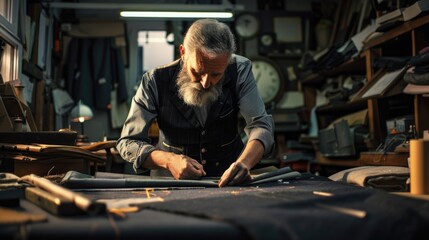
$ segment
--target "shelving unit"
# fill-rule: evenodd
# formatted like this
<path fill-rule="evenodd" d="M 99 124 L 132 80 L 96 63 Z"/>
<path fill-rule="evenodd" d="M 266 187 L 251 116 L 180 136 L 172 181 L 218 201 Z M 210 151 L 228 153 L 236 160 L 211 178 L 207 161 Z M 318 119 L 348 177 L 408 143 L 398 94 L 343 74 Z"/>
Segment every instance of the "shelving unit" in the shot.
<path fill-rule="evenodd" d="M 327 126 L 335 119 L 350 113 L 368 108 L 368 125 L 370 137 L 366 142 L 369 152 L 361 152 L 358 157 L 342 158 L 328 158 L 323 156 L 316 149 L 316 164 L 323 165 L 349 167 L 368 165 L 383 165 L 408 166 L 408 153 L 387 153 L 373 152 L 387 136 L 386 120 L 406 114 L 414 115 L 417 133 L 422 136 L 423 130 L 429 129 L 429 97 L 407 95 L 402 93 L 404 84 L 400 83 L 395 85 L 383 95 L 369 98 L 358 98 L 346 103 L 321 106 L 315 110 L 318 117 L 319 129 Z M 414 19 L 371 39 L 365 43 L 361 55 L 345 62 L 336 68 L 321 72 L 315 73 L 301 80 L 305 97 L 307 109 L 311 109 L 315 104 L 315 88 L 322 85 L 327 78 L 345 74 L 345 75 L 362 74 L 366 76 L 367 84 L 372 84 L 377 78 L 377 73 L 373 66 L 375 58 L 382 56 L 417 56 L 418 51 L 429 44 L 429 14 L 421 17 Z"/>
<path fill-rule="evenodd" d="M 418 51 L 429 44 L 429 35 L 426 34 L 429 32 L 429 15 L 427 15 L 405 23 L 400 26 L 389 31 L 371 40 L 364 44 L 364 53 L 366 57 L 367 67 L 366 66 L 367 78 L 370 83 L 374 78 L 374 69 L 372 68 L 372 64 L 375 57 L 379 55 L 394 55 L 399 56 L 403 55 L 414 56 L 418 54 Z M 384 138 L 386 134 L 379 130 L 385 130 L 380 125 L 381 122 L 385 121 L 386 111 L 387 110 L 379 107 L 383 104 L 383 99 L 370 99 L 368 102 L 368 107 L 370 114 L 370 131 L 373 133 L 376 140 L 380 140 Z M 429 110 L 426 109 L 429 105 L 429 99 L 416 95 L 414 99 L 413 113 L 415 117 L 416 128 L 419 135 L 422 136 L 423 130 L 429 129 Z"/>

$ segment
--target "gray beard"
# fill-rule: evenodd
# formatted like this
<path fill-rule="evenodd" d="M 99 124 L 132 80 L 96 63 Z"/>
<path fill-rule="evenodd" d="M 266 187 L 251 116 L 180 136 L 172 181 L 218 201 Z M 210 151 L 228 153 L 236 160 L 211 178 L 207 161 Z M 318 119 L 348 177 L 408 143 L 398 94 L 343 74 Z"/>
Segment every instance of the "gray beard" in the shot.
<path fill-rule="evenodd" d="M 199 107 L 208 106 L 215 102 L 222 93 L 222 85 L 223 84 L 219 83 L 214 86 L 210 86 L 208 89 L 204 89 L 199 82 L 192 82 L 186 70 L 185 66 L 184 64 L 178 76 L 177 81 L 179 95 L 187 105 Z"/>

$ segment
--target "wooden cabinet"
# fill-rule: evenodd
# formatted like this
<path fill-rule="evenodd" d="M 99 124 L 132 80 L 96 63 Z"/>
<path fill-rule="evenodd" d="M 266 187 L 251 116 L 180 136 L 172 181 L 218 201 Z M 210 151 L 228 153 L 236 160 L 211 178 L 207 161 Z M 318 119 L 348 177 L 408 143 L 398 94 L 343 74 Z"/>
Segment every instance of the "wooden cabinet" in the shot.
<path fill-rule="evenodd" d="M 369 136 L 366 142 L 369 152 L 361 152 L 358 156 L 347 159 L 331 159 L 323 156 L 317 151 L 316 158 L 316 163 L 324 165 L 342 166 L 347 167 L 366 165 L 390 165 L 407 166 L 408 154 L 378 153 L 374 152 L 379 145 L 389 136 L 385 121 L 405 115 L 410 115 L 414 116 L 417 133 L 422 136 L 424 130 L 429 130 L 429 98 L 421 95 L 409 95 L 402 92 L 405 84 L 401 78 L 381 94 L 364 98 L 359 95 L 352 100 L 344 103 L 323 105 L 316 108 L 319 130 L 329 125 L 334 120 L 351 113 L 367 109 L 367 114 Z M 330 70 L 312 74 L 301 80 L 302 88 L 305 94 L 306 106 L 308 111 L 316 104 L 316 89 L 326 83 L 327 79 L 341 75 L 363 74 L 366 78 L 366 83 L 362 90 L 366 89 L 378 79 L 380 73 L 374 67 L 374 61 L 379 57 L 398 57 L 415 56 L 423 48 L 429 45 L 429 14 L 407 22 L 399 26 L 372 38 L 364 43 L 362 50 L 359 55 Z"/>
<path fill-rule="evenodd" d="M 379 55 L 386 56 L 413 56 L 417 55 L 419 50 L 429 45 L 429 18 L 429 14 L 411 21 L 406 22 L 398 27 L 391 30 L 378 37 L 371 40 L 364 44 L 364 54 L 367 62 L 366 66 L 367 78 L 369 82 L 373 80 L 375 74 L 372 65 L 374 58 Z M 368 106 L 370 117 L 370 129 L 375 139 L 380 140 L 386 137 L 385 128 L 381 123 L 385 122 L 388 108 L 384 108 L 387 99 L 369 99 Z M 429 99 L 425 98 L 420 95 L 414 95 L 409 111 L 415 118 L 416 128 L 419 136 L 422 136 L 423 130 L 429 129 Z M 399 94 L 392 97 L 403 100 L 411 96 L 403 96 Z"/>

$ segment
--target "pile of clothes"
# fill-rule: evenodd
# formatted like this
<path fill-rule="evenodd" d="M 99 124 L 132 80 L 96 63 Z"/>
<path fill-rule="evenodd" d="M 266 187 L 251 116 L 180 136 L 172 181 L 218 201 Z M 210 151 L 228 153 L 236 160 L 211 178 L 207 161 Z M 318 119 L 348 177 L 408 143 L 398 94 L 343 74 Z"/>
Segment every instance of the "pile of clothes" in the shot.
<path fill-rule="evenodd" d="M 420 50 L 416 56 L 414 56 L 409 60 L 408 65 L 407 71 L 404 75 L 403 80 L 408 83 L 404 90 L 404 93 L 409 94 L 429 94 L 429 45 Z"/>

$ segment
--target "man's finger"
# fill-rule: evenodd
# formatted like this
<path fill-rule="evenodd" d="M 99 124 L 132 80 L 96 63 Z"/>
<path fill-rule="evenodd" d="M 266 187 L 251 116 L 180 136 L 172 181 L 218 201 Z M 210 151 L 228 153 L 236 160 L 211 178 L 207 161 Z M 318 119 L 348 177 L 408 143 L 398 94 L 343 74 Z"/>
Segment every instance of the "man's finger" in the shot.
<path fill-rule="evenodd" d="M 190 163 L 193 167 L 194 169 L 198 171 L 200 176 L 205 176 L 206 174 L 204 170 L 204 169 L 203 165 L 196 161 L 191 161 Z"/>
<path fill-rule="evenodd" d="M 246 171 L 239 171 L 234 177 L 228 184 L 229 185 L 234 185 L 242 183 L 249 181 L 250 181 L 250 175 L 247 174 Z"/>
<path fill-rule="evenodd" d="M 239 182 L 240 182 L 243 177 L 242 171 L 238 171 L 228 183 L 227 185 L 233 185 Z"/>
<path fill-rule="evenodd" d="M 190 165 L 187 171 L 189 172 L 190 177 L 194 178 L 198 178 L 206 175 L 205 170 L 204 172 L 203 166 L 196 161 L 190 161 L 189 164 Z"/>
<path fill-rule="evenodd" d="M 206 171 L 205 173 L 203 165 L 197 162 L 196 161 L 194 165 L 194 162 L 193 165 L 196 169 L 200 170 L 203 176 L 207 175 L 206 174 Z"/>
<path fill-rule="evenodd" d="M 219 187 L 222 187 L 226 185 L 230 182 L 231 178 L 232 178 L 236 175 L 237 171 L 236 165 L 237 164 L 233 163 L 222 176 L 218 184 Z"/>
<path fill-rule="evenodd" d="M 218 186 L 220 187 L 224 187 L 229 181 L 228 177 L 222 176 L 220 180 L 219 181 Z"/>

